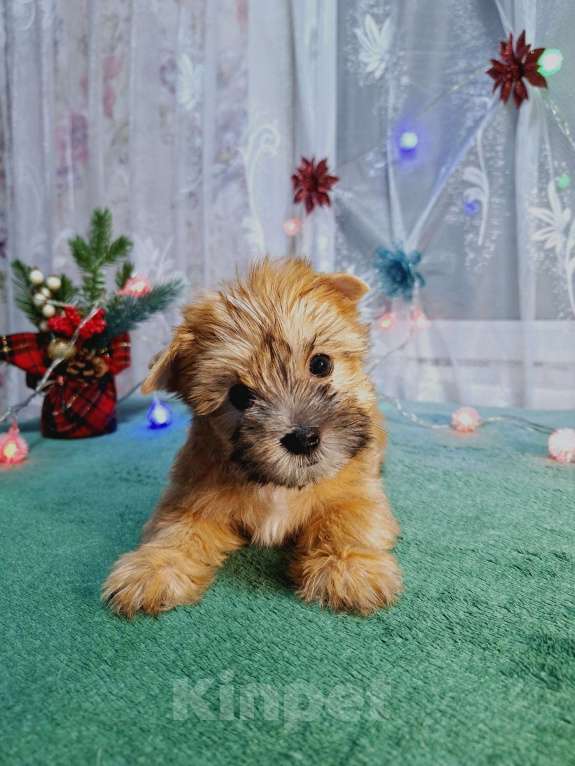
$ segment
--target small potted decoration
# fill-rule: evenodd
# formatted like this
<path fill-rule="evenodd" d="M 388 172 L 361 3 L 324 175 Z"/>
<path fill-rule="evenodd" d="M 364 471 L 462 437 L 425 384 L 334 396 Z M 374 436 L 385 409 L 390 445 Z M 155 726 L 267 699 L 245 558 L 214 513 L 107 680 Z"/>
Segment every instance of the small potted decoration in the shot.
<path fill-rule="evenodd" d="M 116 395 L 115 376 L 130 365 L 130 341 L 128 333 L 135 325 L 167 307 L 182 289 L 181 281 L 173 280 L 151 287 L 145 279 L 133 275 L 133 265 L 126 259 L 133 245 L 124 235 L 112 240 L 112 219 L 109 210 L 95 210 L 92 216 L 88 241 L 78 236 L 70 241 L 71 254 L 81 273 L 81 283 L 78 287 L 64 274 L 45 277 L 40 270 L 16 260 L 11 263 L 17 293 L 16 302 L 39 331 L 0 335 L 0 359 L 25 370 L 28 386 L 44 395 L 41 419 L 42 435 L 54 438 L 84 438 L 111 432 L 116 428 Z M 116 290 L 110 295 L 106 289 L 104 269 L 116 264 Z"/>

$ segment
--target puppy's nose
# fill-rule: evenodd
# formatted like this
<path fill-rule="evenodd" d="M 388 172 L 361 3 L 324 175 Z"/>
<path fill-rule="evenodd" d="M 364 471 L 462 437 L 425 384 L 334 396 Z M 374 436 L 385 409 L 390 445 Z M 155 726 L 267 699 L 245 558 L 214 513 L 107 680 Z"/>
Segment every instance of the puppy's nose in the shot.
<path fill-rule="evenodd" d="M 315 427 L 298 426 L 281 438 L 280 442 L 285 449 L 289 452 L 296 455 L 309 454 L 318 447 L 320 440 L 319 429 Z"/>

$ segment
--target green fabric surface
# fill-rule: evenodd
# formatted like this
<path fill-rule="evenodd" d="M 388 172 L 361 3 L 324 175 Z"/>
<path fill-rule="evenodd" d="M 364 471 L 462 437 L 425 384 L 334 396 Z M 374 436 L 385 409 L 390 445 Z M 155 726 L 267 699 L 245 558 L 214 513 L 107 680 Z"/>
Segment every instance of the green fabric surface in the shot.
<path fill-rule="evenodd" d="M 284 552 L 251 547 L 232 556 L 199 606 L 181 608 L 155 619 L 140 616 L 130 623 L 115 617 L 99 604 L 99 587 L 117 556 L 136 545 L 140 529 L 162 490 L 174 453 L 183 440 L 188 417 L 177 404 L 175 423 L 165 431 L 148 431 L 141 399 L 123 403 L 118 433 L 96 439 L 74 442 L 42 440 L 33 424 L 23 430 L 33 449 L 26 464 L 0 472 L 0 652 L 0 764 L 458 764 L 575 764 L 575 465 L 558 465 L 546 457 L 546 436 L 497 423 L 469 436 L 419 429 L 392 411 L 387 412 L 390 440 L 384 481 L 403 532 L 397 551 L 405 576 L 405 593 L 397 606 L 367 619 L 332 613 L 298 601 L 285 577 Z M 529 413 L 552 426 L 575 425 L 574 413 Z M 269 684 L 267 709 L 260 698 L 251 710 L 249 699 L 253 684 Z M 417 412 L 439 419 L 451 408 L 418 405 Z"/>

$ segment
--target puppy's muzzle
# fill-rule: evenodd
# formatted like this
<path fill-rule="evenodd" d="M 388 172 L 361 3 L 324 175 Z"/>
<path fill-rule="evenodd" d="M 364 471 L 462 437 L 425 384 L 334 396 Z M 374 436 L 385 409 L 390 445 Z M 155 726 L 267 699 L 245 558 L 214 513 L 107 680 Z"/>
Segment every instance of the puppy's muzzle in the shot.
<path fill-rule="evenodd" d="M 290 432 L 286 434 L 281 438 L 280 442 L 285 449 L 290 453 L 296 455 L 311 455 L 320 444 L 320 436 L 319 429 L 315 427 L 298 426 Z"/>

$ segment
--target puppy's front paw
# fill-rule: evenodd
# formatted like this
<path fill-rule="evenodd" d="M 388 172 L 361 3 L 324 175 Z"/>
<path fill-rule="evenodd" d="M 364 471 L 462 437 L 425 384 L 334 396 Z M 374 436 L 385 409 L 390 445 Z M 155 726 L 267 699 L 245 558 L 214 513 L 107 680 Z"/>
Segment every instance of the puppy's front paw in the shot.
<path fill-rule="evenodd" d="M 390 552 L 350 546 L 336 554 L 320 550 L 314 551 L 295 561 L 292 567 L 292 573 L 299 586 L 298 595 L 308 602 L 316 601 L 335 610 L 344 610 L 366 615 L 381 607 L 389 606 L 396 600 L 402 589 L 400 569 L 394 556 Z"/>
<path fill-rule="evenodd" d="M 195 603 L 199 600 L 210 579 L 209 574 L 206 570 L 189 559 L 180 551 L 144 545 L 140 549 L 123 555 L 115 564 L 102 589 L 102 598 L 116 614 L 130 618 L 139 611 L 154 615 L 171 609 L 179 605 Z"/>

